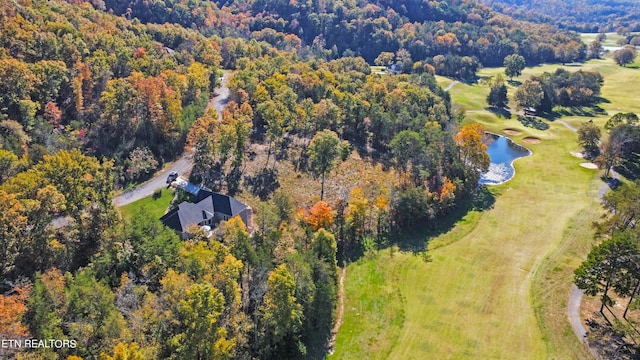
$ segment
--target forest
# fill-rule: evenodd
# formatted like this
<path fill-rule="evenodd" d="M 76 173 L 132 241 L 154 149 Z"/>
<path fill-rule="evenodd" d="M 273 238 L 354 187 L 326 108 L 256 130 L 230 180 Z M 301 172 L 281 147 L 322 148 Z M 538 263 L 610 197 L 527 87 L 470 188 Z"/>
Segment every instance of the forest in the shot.
<path fill-rule="evenodd" d="M 281 49 L 298 50 L 302 55 L 333 59 L 338 57 L 361 56 L 370 64 L 382 53 L 399 53 L 396 60 L 408 70 L 413 62 L 420 61 L 434 64 L 438 55 L 444 56 L 450 63 L 449 73 L 453 73 L 458 66 L 499 66 L 507 55 L 518 53 L 525 57 L 528 64 L 560 61 L 569 62 L 585 58 L 585 48 L 575 33 L 558 32 L 555 26 L 513 20 L 475 1 L 467 0 L 422 2 L 414 0 L 403 2 L 388 1 L 368 2 L 334 1 L 245 1 L 241 2 L 172 0 L 168 1 L 96 1 L 100 8 L 144 22 L 157 23 L 170 22 L 197 29 L 204 34 L 222 37 L 221 52 L 234 51 L 234 44 L 226 44 L 229 36 L 249 38 L 267 42 Z M 222 63 L 227 67 L 233 67 L 228 63 Z"/>
<path fill-rule="evenodd" d="M 113 159 L 119 185 L 141 180 L 164 162 L 176 158 L 183 146 L 186 133 L 193 121 L 203 111 L 215 82 L 220 56 L 215 44 L 198 33 L 172 25 L 143 25 L 98 12 L 89 4 L 74 6 L 61 2 L 36 1 L 23 4 L 4 1 L 0 6 L 2 52 L 0 56 L 0 104 L 3 159 L 10 152 L 19 159 L 12 161 L 3 161 L 2 175 L 8 177 L 39 162 L 44 156 L 62 150 L 81 149 L 85 154 Z"/>
<path fill-rule="evenodd" d="M 500 12 L 518 19 L 539 23 L 555 24 L 562 28 L 583 32 L 611 32 L 616 31 L 631 32 L 640 30 L 640 5 L 634 0 L 608 0 L 604 1 L 592 0 L 573 0 L 565 1 L 551 0 L 535 1 L 509 0 L 482 0 L 483 3 Z"/>
<path fill-rule="evenodd" d="M 338 265 L 362 255 L 368 249 L 385 247 L 397 240 L 394 235 L 418 224 L 431 226 L 477 195 L 479 175 L 489 164 L 482 126 L 460 124 L 463 115 L 452 110 L 449 95 L 435 83 L 436 68 L 427 61 L 412 61 L 405 74 L 394 76 L 375 75 L 364 57 L 318 56 L 296 36 L 285 35 L 289 45 L 279 48 L 262 39 L 223 38 L 223 32 L 194 31 L 199 26 L 159 25 L 106 13 L 104 4 L 37 0 L 17 0 L 0 4 L 0 198 L 0 334 L 3 339 L 42 339 L 75 340 L 77 347 L 2 350 L 2 355 L 22 359 L 216 358 L 243 359 L 322 358 L 329 350 L 337 303 Z M 113 194 L 145 180 L 165 163 L 178 158 L 186 150 L 195 162 L 190 180 L 251 201 L 256 210 L 256 230 L 252 232 L 236 217 L 220 225 L 211 237 L 197 227 L 188 230 L 190 239 L 185 241 L 144 210 L 125 220 L 112 203 Z M 359 179 L 345 184 L 345 192 L 337 193 L 329 184 L 341 164 L 368 166 L 372 174 L 392 181 Z M 280 189 L 282 166 L 293 167 L 298 182 L 321 183 L 320 191 L 301 201 Z M 206 107 L 218 82 L 220 66 L 235 69 L 229 80 L 230 100 L 220 116 Z M 457 18 L 459 10 L 432 15 L 447 20 Z M 397 50 L 409 66 L 410 52 Z M 578 43 L 568 35 L 563 40 Z"/>

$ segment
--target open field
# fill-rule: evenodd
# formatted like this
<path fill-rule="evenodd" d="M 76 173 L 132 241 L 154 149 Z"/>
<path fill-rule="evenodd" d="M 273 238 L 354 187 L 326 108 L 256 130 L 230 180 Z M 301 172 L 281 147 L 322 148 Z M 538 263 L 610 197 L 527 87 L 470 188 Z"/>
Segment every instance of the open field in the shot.
<path fill-rule="evenodd" d="M 612 47 L 616 47 L 621 45 L 616 44 L 618 40 L 625 37 L 614 32 L 609 33 L 605 33 L 606 38 L 601 42 L 603 46 Z M 599 33 L 581 33 L 580 36 L 581 39 L 584 43 L 589 44 L 595 40 L 598 34 Z"/>
<path fill-rule="evenodd" d="M 129 221 L 134 214 L 140 211 L 145 211 L 152 214 L 155 217 L 159 218 L 164 215 L 174 195 L 174 189 L 163 188 L 162 190 L 161 197 L 154 199 L 152 195 L 142 199 L 121 207 L 120 210 L 124 219 Z"/>
<path fill-rule="evenodd" d="M 533 75 L 539 75 L 545 72 L 552 72 L 561 67 L 569 71 L 599 71 L 605 78 L 601 96 L 604 101 L 598 104 L 599 109 L 590 114 L 586 110 L 584 116 L 570 114 L 562 116 L 562 120 L 575 127 L 585 122 L 593 119 L 596 124 L 603 125 L 609 117 L 619 112 L 631 112 L 640 113 L 640 105 L 634 92 L 630 91 L 640 80 L 640 63 L 636 63 L 628 67 L 617 66 L 611 58 L 599 60 L 592 60 L 580 66 L 564 66 L 556 64 L 547 64 L 539 66 L 526 68 L 520 77 L 514 77 L 514 82 L 522 82 L 528 79 Z M 498 120 L 496 116 L 487 111 L 478 111 L 486 108 L 485 100 L 490 88 L 485 82 L 498 74 L 504 74 L 504 68 L 484 68 L 477 73 L 482 79 L 480 83 L 472 86 L 465 84 L 458 84 L 451 91 L 452 101 L 467 111 L 467 119 L 477 121 L 488 121 L 492 118 Z M 512 100 L 516 87 L 508 84 L 508 97 Z M 511 102 L 510 106 L 515 107 L 515 103 Z"/>
<path fill-rule="evenodd" d="M 396 252 L 386 249 L 363 258 L 348 267 L 345 284 L 346 294 L 345 313 L 332 358 L 339 359 L 377 358 L 381 359 L 466 358 L 495 358 L 540 359 L 589 358 L 589 353 L 576 337 L 567 321 L 566 308 L 572 281 L 572 272 L 586 256 L 592 244 L 591 224 L 602 212 L 596 194 L 601 183 L 597 171 L 579 167 L 581 160 L 568 154 L 579 149 L 576 135 L 557 121 L 545 121 L 550 127 L 545 131 L 523 126 L 518 120 L 501 118 L 484 109 L 488 85 L 457 84 L 450 91 L 453 100 L 466 110 L 468 120 L 481 122 L 494 132 L 503 133 L 507 127 L 522 133 L 511 138 L 533 150 L 533 155 L 516 161 L 516 177 L 505 184 L 491 188 L 496 197 L 494 208 L 483 212 L 470 212 L 447 233 L 428 240 L 433 263 L 425 263 L 421 257 L 408 252 Z M 621 111 L 640 112 L 640 107 L 633 99 L 630 91 L 640 79 L 640 70 L 619 67 L 608 59 L 592 61 L 581 67 L 565 67 L 570 70 L 598 70 L 606 77 L 601 96 L 609 101 L 599 105 L 606 112 L 590 117 L 572 115 L 560 119 L 575 126 L 592 118 L 601 126 L 611 114 Z M 545 65 L 526 69 L 523 75 L 513 80 L 523 81 L 531 75 L 554 70 L 560 65 Z M 483 69 L 479 75 L 491 77 L 504 69 Z M 541 139 L 540 144 L 529 144 L 522 141 L 527 135 Z"/>

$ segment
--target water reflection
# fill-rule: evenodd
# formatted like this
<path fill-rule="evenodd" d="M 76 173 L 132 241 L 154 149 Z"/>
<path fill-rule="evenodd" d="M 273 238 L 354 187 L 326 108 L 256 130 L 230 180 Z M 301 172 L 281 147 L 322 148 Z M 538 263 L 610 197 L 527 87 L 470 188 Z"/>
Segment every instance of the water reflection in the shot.
<path fill-rule="evenodd" d="M 515 174 L 515 169 L 512 164 L 514 160 L 532 154 L 529 150 L 515 143 L 506 137 L 491 133 L 487 133 L 486 142 L 488 146 L 487 152 L 491 160 L 488 172 L 481 174 L 480 184 L 496 185 L 503 183 L 511 179 Z"/>

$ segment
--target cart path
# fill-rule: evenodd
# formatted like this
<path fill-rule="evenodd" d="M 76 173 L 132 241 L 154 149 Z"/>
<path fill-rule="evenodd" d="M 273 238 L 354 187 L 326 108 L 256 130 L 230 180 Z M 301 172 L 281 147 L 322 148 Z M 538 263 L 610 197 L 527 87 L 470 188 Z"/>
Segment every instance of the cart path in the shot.
<path fill-rule="evenodd" d="M 336 316 L 336 320 L 333 328 L 331 332 L 331 337 L 328 346 L 329 350 L 329 354 L 332 354 L 334 350 L 334 346 L 339 329 L 341 325 L 344 313 L 345 294 L 344 287 L 344 280 L 346 276 L 346 264 L 341 270 L 339 275 L 338 292 L 338 307 Z"/>
<path fill-rule="evenodd" d="M 581 300 L 584 292 L 578 288 L 574 283 L 572 287 L 567 308 L 567 314 L 574 332 L 581 342 L 586 342 L 587 331 L 584 327 L 580 317 Z M 598 191 L 598 195 L 599 199 L 602 199 L 605 193 L 610 190 L 613 186 L 619 182 L 620 176 L 617 172 L 611 169 L 611 180 L 601 185 Z M 571 127 L 567 124 L 564 125 L 571 129 Z"/>
<path fill-rule="evenodd" d="M 454 85 L 455 87 L 455 85 L 460 83 L 460 81 L 453 81 L 452 83 L 447 86 L 444 90 L 445 91 L 449 91 Z"/>

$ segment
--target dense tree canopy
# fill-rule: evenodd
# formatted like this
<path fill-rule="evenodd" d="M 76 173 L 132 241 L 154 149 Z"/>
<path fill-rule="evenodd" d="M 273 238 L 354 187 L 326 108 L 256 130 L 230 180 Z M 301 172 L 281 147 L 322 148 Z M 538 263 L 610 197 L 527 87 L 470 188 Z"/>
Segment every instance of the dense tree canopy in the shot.
<path fill-rule="evenodd" d="M 533 76 L 527 80 L 517 89 L 515 97 L 520 106 L 525 108 L 529 107 L 534 108 L 539 112 L 543 113 L 552 111 L 555 106 L 572 107 L 594 106 L 599 100 L 600 91 L 604 81 L 603 76 L 597 72 L 589 72 L 580 70 L 575 72 L 570 72 L 564 69 L 560 68 L 552 73 L 544 73 L 539 76 Z"/>
<path fill-rule="evenodd" d="M 577 39 L 567 35 L 542 37 L 550 29 L 543 27 L 525 33 L 523 25 L 466 2 L 442 3 L 372 4 L 330 3 L 312 12 L 291 13 L 306 5 L 255 1 L 218 10 L 219 3 L 193 1 L 194 10 L 179 1 L 133 3 L 95 0 L 88 3 L 22 0 L 0 4 L 0 74 L 5 80 L 0 96 L 0 236 L 0 288 L 18 294 L 5 304 L 15 311 L 16 333 L 43 338 L 75 338 L 81 343 L 76 350 L 68 349 L 61 355 L 108 358 L 323 358 L 333 328 L 338 292 L 338 265 L 371 245 L 386 246 L 394 234 L 416 224 L 433 224 L 477 190 L 479 174 L 488 167 L 483 127 L 459 125 L 460 115 L 452 110 L 449 95 L 436 84 L 435 73 L 470 79 L 481 64 L 501 64 L 505 56 L 523 50 L 529 63 L 555 58 L 554 47 Z M 125 221 L 112 206 L 113 186 L 143 179 L 184 150 L 193 154 L 193 181 L 252 200 L 255 225 L 232 217 L 209 234 L 197 226 L 187 229 L 185 242 L 143 208 Z M 327 188 L 308 202 L 277 188 L 282 167 L 316 186 L 313 175 L 328 179 Z M 205 109 L 221 65 L 236 69 L 229 78 L 230 100 L 221 114 Z M 335 170 L 364 163 L 390 182 L 360 178 L 335 186 Z M 398 64 L 401 74 L 394 76 L 372 74 L 369 63 L 376 56 L 381 64 Z M 181 23 L 201 33 L 174 25 L 143 25 L 132 17 L 144 18 L 144 22 Z M 33 357 L 54 357 L 52 349 L 39 349 Z M 125 16 L 117 17 L 98 11 L 110 8 Z M 539 52 L 523 40 L 527 38 L 546 50 Z M 228 35 L 248 35 L 246 40 Z"/>
<path fill-rule="evenodd" d="M 167 0 L 160 7 L 151 2 L 105 0 L 103 5 L 117 14 L 138 17 L 142 22 L 161 23 L 170 22 L 196 28 L 205 34 L 216 34 L 222 37 L 230 35 L 269 42 L 277 48 L 330 59 L 342 56 L 361 56 L 373 65 L 375 58 L 383 65 L 390 65 L 392 61 L 389 54 L 395 54 L 395 61 L 403 70 L 410 69 L 413 61 L 430 60 L 440 54 L 455 64 L 472 63 L 488 66 L 501 66 L 506 55 L 518 53 L 530 64 L 553 61 L 565 61 L 568 55 L 572 61 L 584 58 L 587 49 L 574 33 L 560 33 L 551 26 L 516 21 L 476 2 L 459 0 L 425 2 L 412 0 L 401 3 L 395 1 L 363 2 L 336 1 L 318 4 L 299 2 L 252 0 L 243 2 Z M 223 57 L 240 51 L 235 43 L 222 43 Z M 447 69 L 456 69 L 453 65 Z"/>
<path fill-rule="evenodd" d="M 517 18 L 538 23 L 549 23 L 580 32 L 612 32 L 624 27 L 628 31 L 640 31 L 640 22 L 637 16 L 638 10 L 638 4 L 633 0 L 610 0 L 600 1 L 578 0 L 541 0 L 533 2 L 516 0 L 483 0 L 482 2 L 501 12 Z"/>
<path fill-rule="evenodd" d="M 62 1 L 39 1 L 16 1 L 15 6 L 7 3 L 0 7 L 1 28 L 0 35 L 0 48 L 3 54 L 0 58 L 0 120 L 6 125 L 0 127 L 0 132 L 7 133 L 7 141 L 2 140 L 3 148 L 21 157 L 27 153 L 36 163 L 43 154 L 79 148 L 99 157 L 107 156 L 115 160 L 118 183 L 140 180 L 136 149 L 150 149 L 145 156 L 147 164 L 157 164 L 174 158 L 183 145 L 184 135 L 195 118 L 203 112 L 221 58 L 216 44 L 196 32 L 173 25 L 143 25 L 98 11 L 89 6 L 75 6 Z"/>

